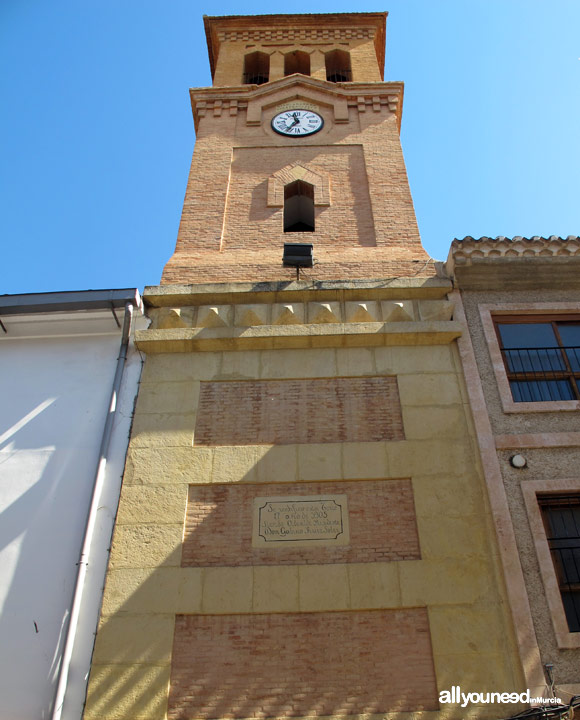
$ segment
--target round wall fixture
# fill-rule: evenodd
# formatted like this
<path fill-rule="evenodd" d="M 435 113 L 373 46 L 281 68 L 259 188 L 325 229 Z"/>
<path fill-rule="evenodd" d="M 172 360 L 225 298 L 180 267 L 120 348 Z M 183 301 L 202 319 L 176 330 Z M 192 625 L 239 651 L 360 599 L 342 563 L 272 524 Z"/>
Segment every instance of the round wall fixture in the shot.
<path fill-rule="evenodd" d="M 517 469 L 521 469 L 527 466 L 527 462 L 524 456 L 520 454 L 516 454 L 510 457 L 510 464 Z"/>

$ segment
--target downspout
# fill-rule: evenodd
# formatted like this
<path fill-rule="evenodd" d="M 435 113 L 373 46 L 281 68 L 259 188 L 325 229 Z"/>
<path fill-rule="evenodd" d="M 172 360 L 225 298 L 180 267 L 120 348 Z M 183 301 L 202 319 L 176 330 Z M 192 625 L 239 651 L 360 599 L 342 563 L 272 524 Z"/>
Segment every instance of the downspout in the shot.
<path fill-rule="evenodd" d="M 106 421 L 104 426 L 90 504 L 85 529 L 82 547 L 78 564 L 78 568 L 68 628 L 59 671 L 58 681 L 51 720 L 60 720 L 67 688 L 70 665 L 77 632 L 90 551 L 99 507 L 99 503 L 105 480 L 105 473 L 113 424 L 116 414 L 119 392 L 126 361 L 132 323 L 133 311 L 133 305 L 128 302 L 125 306 L 125 311 L 121 342 Z"/>

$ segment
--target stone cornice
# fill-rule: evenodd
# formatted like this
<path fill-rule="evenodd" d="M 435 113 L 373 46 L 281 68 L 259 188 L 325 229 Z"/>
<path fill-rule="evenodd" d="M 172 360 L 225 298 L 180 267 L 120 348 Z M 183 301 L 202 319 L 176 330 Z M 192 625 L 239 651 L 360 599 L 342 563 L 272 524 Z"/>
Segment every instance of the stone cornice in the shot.
<path fill-rule="evenodd" d="M 147 308 L 178 307 L 220 304 L 265 303 L 283 303 L 321 301 L 353 301 L 401 299 L 405 300 L 420 299 L 430 300 L 445 299 L 447 294 L 452 289 L 450 281 L 440 277 L 430 278 L 382 278 L 358 280 L 314 281 L 273 281 L 257 283 L 243 282 L 195 284 L 171 284 L 146 287 L 143 294 L 143 302 Z"/>
<path fill-rule="evenodd" d="M 261 297 L 252 290 L 233 295 L 210 293 L 196 296 L 193 304 L 187 286 L 182 286 L 184 293 L 176 292 L 178 288 L 169 286 L 167 290 L 172 293 L 161 299 L 152 294 L 161 288 L 150 289 L 145 293 L 151 326 L 137 336 L 138 347 L 145 352 L 179 352 L 208 350 L 354 346 L 448 344 L 461 333 L 460 325 L 453 320 L 454 305 L 443 296 L 422 295 L 414 298 L 399 287 L 399 295 L 392 296 L 387 289 L 360 288 L 356 300 L 335 291 L 327 297 L 304 289 L 302 293 L 281 290 L 274 294 L 266 291 Z"/>
<path fill-rule="evenodd" d="M 143 353 L 155 353 L 205 351 L 288 349 L 325 347 L 367 347 L 411 345 L 439 345 L 451 343 L 462 334 L 462 325 L 455 321 L 433 321 L 388 324 L 378 323 L 366 323 L 276 326 L 239 328 L 187 328 L 149 329 L 136 332 L 136 345 Z"/>
<path fill-rule="evenodd" d="M 496 238 L 482 237 L 478 239 L 467 237 L 461 240 L 455 239 L 452 244 L 446 266 L 447 273 L 452 277 L 460 289 L 493 289 L 497 288 L 524 289 L 544 288 L 548 287 L 575 288 L 580 286 L 580 237 L 576 236 L 561 237 L 551 236 L 547 238 L 536 236 L 529 238 L 518 236 L 511 238 L 501 236 Z"/>
<path fill-rule="evenodd" d="M 262 85 L 247 85 L 224 87 L 190 88 L 190 96 L 195 127 L 198 127 L 199 119 L 210 113 L 217 118 L 223 114 L 236 115 L 240 109 L 247 111 L 247 124 L 260 124 L 261 108 L 267 104 L 270 97 L 284 91 L 295 92 L 296 88 L 300 88 L 314 99 L 317 94 L 322 101 L 334 106 L 335 122 L 348 122 L 348 107 L 356 107 L 359 112 L 371 111 L 378 112 L 384 107 L 396 114 L 399 128 L 401 122 L 404 86 L 403 82 L 386 82 L 366 83 L 358 82 L 336 83 L 296 74 Z"/>

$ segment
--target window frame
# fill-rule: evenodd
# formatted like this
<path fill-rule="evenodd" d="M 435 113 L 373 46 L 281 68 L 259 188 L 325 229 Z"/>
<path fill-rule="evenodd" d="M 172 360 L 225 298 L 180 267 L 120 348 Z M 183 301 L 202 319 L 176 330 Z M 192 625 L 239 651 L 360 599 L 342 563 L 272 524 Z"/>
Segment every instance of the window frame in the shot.
<path fill-rule="evenodd" d="M 580 633 L 580 567 L 577 563 L 580 557 L 577 553 L 580 551 L 580 528 L 574 520 L 575 535 L 563 534 L 557 532 L 554 521 L 558 509 L 575 508 L 576 512 L 580 511 L 580 492 L 573 493 L 541 494 L 537 495 L 539 505 L 549 546 L 562 600 L 564 606 L 564 593 L 570 594 L 575 597 L 574 606 L 575 623 L 578 629 L 570 631 L 570 621 L 566 612 L 567 623 L 570 632 Z M 567 576 L 573 564 L 572 574 L 578 577 L 578 582 L 572 582 Z M 565 551 L 572 551 L 571 555 L 567 557 Z"/>
<path fill-rule="evenodd" d="M 504 363 L 508 382 L 516 381 L 523 382 L 535 382 L 555 380 L 561 380 L 569 382 L 574 397 L 569 399 L 580 400 L 579 386 L 580 382 L 580 370 L 574 371 L 566 353 L 567 347 L 564 343 L 560 334 L 559 326 L 569 322 L 580 324 L 580 314 L 576 317 L 572 315 L 568 316 L 564 320 L 562 315 L 558 314 L 525 315 L 518 314 L 514 315 L 497 315 L 493 318 L 498 342 Z M 525 350 L 530 348 L 505 348 L 499 325 L 517 325 L 536 325 L 540 324 L 550 325 L 556 342 L 552 348 L 545 348 L 549 350 L 559 350 L 560 358 L 564 367 L 557 370 L 530 371 L 519 373 L 515 371 L 510 371 L 505 351 L 521 349 Z M 532 348 L 535 350 L 542 350 L 543 348 Z M 538 402 L 553 402 L 551 401 L 543 400 Z"/>
<path fill-rule="evenodd" d="M 568 400 L 514 402 L 508 376 L 501 350 L 496 324 L 508 319 L 513 320 L 517 318 L 519 322 L 580 321 L 580 314 L 578 304 L 570 303 L 530 303 L 525 305 L 515 304 L 490 304 L 480 305 L 480 315 L 498 389 L 502 406 L 504 413 L 548 412 L 553 411 L 572 411 L 580 409 L 580 399 Z"/>
<path fill-rule="evenodd" d="M 541 576 L 557 642 L 559 648 L 564 649 L 580 648 L 580 632 L 570 632 L 562 600 L 560 589 L 560 584 L 557 577 L 547 536 L 541 508 L 542 497 L 559 495 L 580 495 L 580 481 L 576 478 L 561 478 L 548 480 L 528 481 L 522 482 L 521 487 L 540 570 Z"/>

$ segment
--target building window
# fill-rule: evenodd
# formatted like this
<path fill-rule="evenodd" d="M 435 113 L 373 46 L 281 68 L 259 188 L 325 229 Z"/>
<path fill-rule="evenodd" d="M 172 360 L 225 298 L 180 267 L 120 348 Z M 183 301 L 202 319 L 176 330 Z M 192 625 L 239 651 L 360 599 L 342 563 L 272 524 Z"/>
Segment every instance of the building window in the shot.
<path fill-rule="evenodd" d="M 297 73 L 305 75 L 310 75 L 310 55 L 303 51 L 295 50 L 295 51 L 285 54 L 284 59 L 284 75 L 286 76 Z"/>
<path fill-rule="evenodd" d="M 326 79 L 331 82 L 348 82 L 352 81 L 352 76 L 350 56 L 348 52 L 341 50 L 334 50 L 325 53 Z"/>
<path fill-rule="evenodd" d="M 243 80 L 244 84 L 254 84 L 259 85 L 269 82 L 269 74 L 270 58 L 268 54 L 258 51 L 245 55 L 244 62 L 244 67 Z"/>
<path fill-rule="evenodd" d="M 557 317 L 541 316 L 501 316 L 494 319 L 501 352 L 514 402 L 538 402 L 572 400 L 580 400 L 580 319 L 567 317 L 565 321 Z"/>
<path fill-rule="evenodd" d="M 580 494 L 563 495 L 543 495 L 538 496 L 548 542 L 557 578 L 568 627 L 570 632 L 580 632 Z"/>
<path fill-rule="evenodd" d="M 284 232 L 313 232 L 315 228 L 314 195 L 314 186 L 301 180 L 297 180 L 284 187 Z"/>

